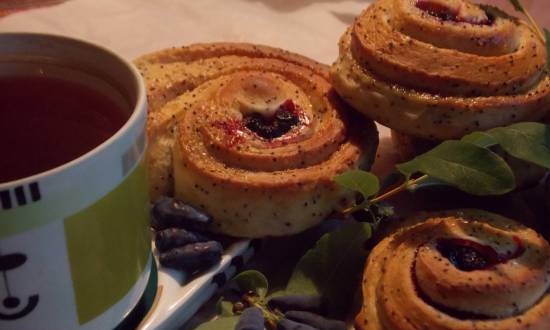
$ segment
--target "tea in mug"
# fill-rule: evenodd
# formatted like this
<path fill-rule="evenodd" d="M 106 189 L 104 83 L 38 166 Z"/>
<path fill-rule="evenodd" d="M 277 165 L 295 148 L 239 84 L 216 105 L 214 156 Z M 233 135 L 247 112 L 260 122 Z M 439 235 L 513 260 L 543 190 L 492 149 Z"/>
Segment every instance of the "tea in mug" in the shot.
<path fill-rule="evenodd" d="M 93 149 L 109 138 L 122 127 L 127 120 L 130 112 L 112 98 L 85 84 L 53 77 L 30 76 L 0 76 L 0 183 L 19 179 L 43 172 L 73 160 Z"/>

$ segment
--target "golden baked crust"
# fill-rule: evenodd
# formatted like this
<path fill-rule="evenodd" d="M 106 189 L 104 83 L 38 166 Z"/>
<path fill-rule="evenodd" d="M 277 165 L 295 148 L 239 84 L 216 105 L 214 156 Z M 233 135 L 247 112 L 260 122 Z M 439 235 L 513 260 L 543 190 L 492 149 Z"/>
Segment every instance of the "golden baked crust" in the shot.
<path fill-rule="evenodd" d="M 426 139 L 439 140 L 458 138 L 473 130 L 483 130 L 516 122 L 540 120 L 550 108 L 550 80 L 546 74 L 546 48 L 526 23 L 510 17 L 493 7 L 479 7 L 464 0 L 379 0 L 364 11 L 342 37 L 340 41 L 340 56 L 331 68 L 331 77 L 334 87 L 345 100 L 367 116 L 397 131 Z M 419 8 L 418 3 L 439 4 L 454 21 L 447 21 Z"/>
<path fill-rule="evenodd" d="M 477 210 L 456 210 L 437 213 L 424 213 L 407 220 L 404 226 L 380 242 L 369 255 L 362 286 L 363 305 L 356 319 L 356 327 L 363 330 L 456 329 L 466 330 L 473 329 L 482 330 L 547 329 L 550 322 L 550 245 L 537 233 L 512 220 L 488 212 Z M 464 247 L 472 246 L 480 253 L 485 253 L 485 264 L 478 263 L 476 267 L 468 269 L 456 266 L 457 254 L 453 254 L 455 263 L 451 263 L 452 244 Z M 465 255 L 466 260 L 475 260 L 471 255 Z"/>
<path fill-rule="evenodd" d="M 261 237 L 297 233 L 318 223 L 344 201 L 348 195 L 333 182 L 333 177 L 346 170 L 359 167 L 370 167 L 379 141 L 373 121 L 353 120 L 354 115 L 332 90 L 328 80 L 328 68 L 309 59 L 280 50 L 256 45 L 223 43 L 219 44 L 205 44 L 164 51 L 140 58 L 136 62 L 145 77 L 150 93 L 151 109 L 148 126 L 149 145 L 148 152 L 149 171 L 153 199 L 160 194 L 171 194 L 205 210 L 215 219 L 213 231 L 240 237 Z M 260 125 L 278 125 L 271 121 L 283 111 L 295 122 L 273 136 L 261 135 L 273 133 L 256 131 Z"/>
<path fill-rule="evenodd" d="M 241 70 L 243 61 L 256 58 L 273 59 L 282 59 L 305 67 L 310 66 L 314 70 L 320 70 L 324 66 L 298 55 L 268 47 L 238 43 L 214 43 L 210 44 L 196 44 L 184 47 L 176 47 L 145 55 L 135 60 L 136 65 L 144 78 L 146 83 L 149 109 L 147 130 L 149 139 L 148 154 L 149 179 L 151 188 L 150 195 L 153 201 L 160 195 L 173 194 L 172 159 L 172 147 L 174 143 L 175 120 L 171 117 L 181 112 L 181 108 L 188 108 L 193 101 L 193 94 L 197 93 L 196 89 L 200 88 L 201 84 L 212 79 Z"/>

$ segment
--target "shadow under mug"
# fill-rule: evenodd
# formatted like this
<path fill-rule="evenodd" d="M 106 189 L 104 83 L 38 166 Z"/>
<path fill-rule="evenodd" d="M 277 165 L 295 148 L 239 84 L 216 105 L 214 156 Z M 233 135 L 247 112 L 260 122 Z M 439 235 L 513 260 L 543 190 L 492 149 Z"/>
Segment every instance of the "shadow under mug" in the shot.
<path fill-rule="evenodd" d="M 59 36 L 23 33 L 0 33 L 0 76 L 28 75 L 38 74 L 75 81 L 92 86 L 102 93 L 119 95 L 127 103 L 128 119 L 116 133 L 97 147 L 74 160 L 45 172 L 11 182 L 0 183 L 0 301 L 0 328 L 21 330 L 50 329 L 110 329 L 119 324 L 138 302 L 146 286 L 151 270 L 148 191 L 144 163 L 146 104 L 145 88 L 138 72 L 132 65 L 111 51 L 86 42 Z"/>

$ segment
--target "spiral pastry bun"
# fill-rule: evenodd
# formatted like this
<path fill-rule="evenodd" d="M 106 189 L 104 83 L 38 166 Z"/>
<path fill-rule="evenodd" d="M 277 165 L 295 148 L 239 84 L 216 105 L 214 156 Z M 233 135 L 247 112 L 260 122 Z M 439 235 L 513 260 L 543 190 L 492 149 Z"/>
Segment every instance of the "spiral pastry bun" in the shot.
<path fill-rule="evenodd" d="M 550 110 L 550 80 L 546 73 L 546 51 L 543 43 L 525 22 L 509 16 L 494 7 L 475 5 L 466 0 L 378 0 L 364 11 L 342 37 L 340 43 L 340 56 L 331 68 L 331 77 L 334 87 L 344 99 L 362 113 L 386 126 L 403 133 L 424 139 L 439 140 L 458 138 L 474 130 L 483 130 L 522 121 L 538 121 Z"/>
<path fill-rule="evenodd" d="M 438 213 L 425 213 L 407 220 L 404 226 L 380 242 L 373 250 L 368 259 L 362 287 L 363 305 L 356 319 L 356 327 L 363 330 L 454 329 L 467 330 L 471 329 L 482 330 L 548 329 L 550 322 L 550 245 L 536 232 L 510 219 L 480 210 L 457 210 Z"/>
<path fill-rule="evenodd" d="M 347 194 L 334 183 L 333 177 L 346 170 L 361 167 L 368 168 L 373 160 L 378 142 L 378 134 L 373 121 L 353 120 L 354 113 L 350 112 L 332 89 L 328 81 L 328 68 L 309 59 L 284 51 L 263 46 L 243 44 L 218 43 L 193 45 L 188 47 L 167 50 L 140 58 L 137 63 L 149 85 L 151 109 L 148 130 L 150 141 L 148 156 L 153 199 L 160 194 L 171 194 L 211 214 L 214 219 L 213 231 L 237 237 L 257 237 L 286 235 L 299 232 L 316 224 L 346 201 Z"/>

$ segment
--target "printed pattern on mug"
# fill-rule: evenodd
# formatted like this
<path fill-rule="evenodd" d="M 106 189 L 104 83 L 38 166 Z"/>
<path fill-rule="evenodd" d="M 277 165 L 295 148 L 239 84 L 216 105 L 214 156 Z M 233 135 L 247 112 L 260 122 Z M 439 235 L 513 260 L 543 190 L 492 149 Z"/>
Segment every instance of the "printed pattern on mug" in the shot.
<path fill-rule="evenodd" d="M 19 206 L 23 206 L 41 200 L 41 194 L 40 187 L 38 182 L 32 182 L 31 184 L 18 186 L 12 189 L 0 191 L 0 207 L 4 210 L 11 209 Z"/>

